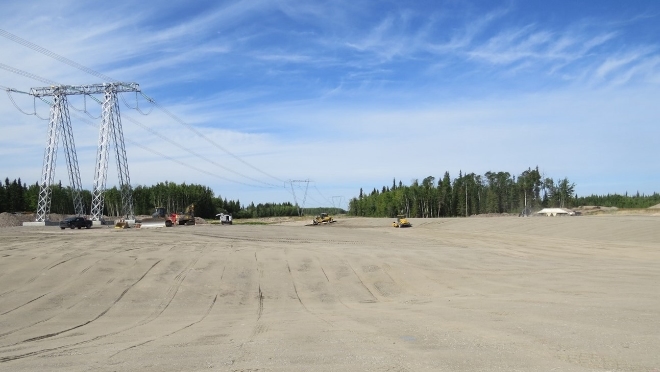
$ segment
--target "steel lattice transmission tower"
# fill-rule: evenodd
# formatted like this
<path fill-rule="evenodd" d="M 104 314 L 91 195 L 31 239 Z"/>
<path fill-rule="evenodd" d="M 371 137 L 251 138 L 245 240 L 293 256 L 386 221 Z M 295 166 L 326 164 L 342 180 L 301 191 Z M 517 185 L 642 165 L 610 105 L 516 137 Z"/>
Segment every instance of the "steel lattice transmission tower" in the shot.
<path fill-rule="evenodd" d="M 48 132 L 48 140 L 45 151 L 40 188 L 37 217 L 37 222 L 43 222 L 49 219 L 56 156 L 57 152 L 58 134 L 63 133 L 71 185 L 74 190 L 74 204 L 76 213 L 80 215 L 84 214 L 81 192 L 82 188 L 69 115 L 67 95 L 81 95 L 104 94 L 104 99 L 102 103 L 102 121 L 100 129 L 92 196 L 91 217 L 94 221 L 102 221 L 104 202 L 104 195 L 107 177 L 109 150 L 111 143 L 115 145 L 122 204 L 122 215 L 129 219 L 134 219 L 132 194 L 122 127 L 117 99 L 117 94 L 125 92 L 140 92 L 139 85 L 135 83 L 117 83 L 110 83 L 79 86 L 71 86 L 65 85 L 31 89 L 30 94 L 36 97 L 53 96 L 55 101 L 51 108 L 51 113 Z"/>
<path fill-rule="evenodd" d="M 52 186 L 54 178 L 58 144 L 58 136 L 62 136 L 64 140 L 64 149 L 67 162 L 70 185 L 73 193 L 74 210 L 77 215 L 84 215 L 84 210 L 81 192 L 82 187 L 72 128 L 69 114 L 66 90 L 58 87 L 32 89 L 31 94 L 37 97 L 52 96 L 53 100 L 50 110 L 50 116 L 48 130 L 48 138 L 45 150 L 42 171 L 36 221 L 43 222 L 49 219 L 52 194 Z"/>
<path fill-rule="evenodd" d="M 115 144 L 115 154 L 118 170 L 118 177 L 122 202 L 122 215 L 128 219 L 134 219 L 134 212 L 130 179 L 119 108 L 117 97 L 117 93 L 140 91 L 137 84 L 114 83 L 103 85 L 104 93 L 104 98 L 102 106 L 102 123 L 100 129 L 92 196 L 91 219 L 99 222 L 103 217 L 104 197 L 106 184 L 110 141 Z"/>
<path fill-rule="evenodd" d="M 291 186 L 292 194 L 294 198 L 294 202 L 295 204 L 298 208 L 299 216 L 302 216 L 304 211 L 304 207 L 306 200 L 307 192 L 309 183 L 309 179 L 305 180 L 290 180 L 289 182 Z M 298 204 L 295 192 L 293 185 L 293 183 L 305 183 L 305 190 L 303 199 L 302 204 L 302 206 L 298 206 Z"/>

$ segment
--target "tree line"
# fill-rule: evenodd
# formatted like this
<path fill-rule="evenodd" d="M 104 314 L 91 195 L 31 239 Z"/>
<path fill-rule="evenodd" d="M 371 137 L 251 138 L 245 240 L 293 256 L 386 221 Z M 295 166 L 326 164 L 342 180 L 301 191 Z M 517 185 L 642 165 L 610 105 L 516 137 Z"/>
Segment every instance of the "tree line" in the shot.
<path fill-rule="evenodd" d="M 155 207 L 163 207 L 170 212 L 182 212 L 191 204 L 195 204 L 195 215 L 203 218 L 212 219 L 219 213 L 227 213 L 232 214 L 234 218 L 249 218 L 283 216 L 298 216 L 298 207 L 289 202 L 279 203 L 262 203 L 243 206 L 239 200 L 233 200 L 214 195 L 213 190 L 206 186 L 195 184 L 179 184 L 171 182 L 162 182 L 152 186 L 138 186 L 132 189 L 135 215 L 150 215 L 155 211 Z M 4 185 L 0 183 L 0 212 L 35 212 L 37 209 L 40 187 L 37 183 L 29 185 L 21 183 L 20 178 L 11 182 L 6 177 Z M 51 187 L 51 212 L 66 215 L 75 214 L 72 189 L 62 185 L 61 181 Z M 121 192 L 116 186 L 106 190 L 104 197 L 104 215 L 118 217 L 121 212 Z M 88 190 L 82 190 L 82 196 L 86 214 L 91 213 L 92 192 Z"/>
<path fill-rule="evenodd" d="M 451 217 L 490 213 L 521 213 L 526 204 L 530 211 L 548 207 L 574 207 L 584 205 L 593 205 L 624 208 L 646 208 L 660 203 L 660 194 L 644 195 L 613 194 L 579 197 L 574 193 L 575 185 L 566 178 L 556 179 L 543 176 L 537 167 L 527 169 L 516 176 L 506 172 L 487 172 L 483 175 L 459 173 L 457 178 L 452 179 L 447 171 L 436 183 L 435 177 L 429 176 L 420 181 L 414 179 L 409 187 L 393 179 L 392 185 L 366 193 L 361 188 L 358 196 L 350 200 L 348 214 L 356 216 L 391 217 L 401 214 L 411 217 Z M 196 184 L 162 182 L 152 186 L 138 186 L 133 189 L 134 210 L 136 215 L 151 215 L 157 206 L 165 207 L 169 212 L 184 211 L 189 204 L 195 204 L 195 215 L 204 218 L 214 218 L 217 213 L 231 213 L 236 219 L 287 216 L 314 215 L 326 212 L 333 214 L 346 212 L 336 208 L 306 208 L 302 210 L 296 205 L 289 202 L 279 203 L 265 203 L 242 205 L 240 200 L 232 200 L 214 194 L 209 187 Z M 40 188 L 37 183 L 29 185 L 22 183 L 20 178 L 11 181 L 7 178 L 0 184 L 0 212 L 36 212 Z M 72 190 L 59 182 L 52 186 L 51 213 L 74 214 Z M 121 209 L 121 194 L 117 186 L 106 190 L 104 214 L 108 216 L 118 216 Z M 81 190 L 86 214 L 90 213 L 92 194 L 89 190 Z"/>
<path fill-rule="evenodd" d="M 648 196 L 639 195 L 633 196 L 621 195 L 593 196 L 579 198 L 575 193 L 575 185 L 566 178 L 553 179 L 545 176 L 536 167 L 527 169 L 516 176 L 508 172 L 486 172 L 483 176 L 472 173 L 464 174 L 460 171 L 457 178 L 451 179 L 449 172 L 445 172 L 443 177 L 436 182 L 436 177 L 430 176 L 420 181 L 414 178 L 409 186 L 393 179 L 392 186 L 384 186 L 380 189 L 375 188 L 367 194 L 360 188 L 359 196 L 350 200 L 348 215 L 375 217 L 394 217 L 400 213 L 408 217 L 428 218 L 433 217 L 454 217 L 493 213 L 527 213 L 547 207 L 563 207 L 568 208 L 583 205 L 600 205 L 607 206 L 646 208 L 658 203 L 656 195 Z"/>
<path fill-rule="evenodd" d="M 656 192 L 650 195 L 645 195 L 638 192 L 632 196 L 627 193 L 623 195 L 614 194 L 600 195 L 594 195 L 577 198 L 576 203 L 578 205 L 603 206 L 606 207 L 629 208 L 648 208 L 660 204 L 660 194 Z"/>

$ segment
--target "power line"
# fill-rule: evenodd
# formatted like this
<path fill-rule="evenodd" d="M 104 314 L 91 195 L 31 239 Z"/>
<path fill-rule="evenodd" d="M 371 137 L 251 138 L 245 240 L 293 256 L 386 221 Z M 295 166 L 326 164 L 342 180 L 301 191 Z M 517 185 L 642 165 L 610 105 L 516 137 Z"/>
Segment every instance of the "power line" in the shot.
<path fill-rule="evenodd" d="M 8 97 L 16 109 L 20 111 L 22 113 L 29 116 L 35 116 L 40 119 L 43 120 L 50 120 L 47 118 L 43 118 L 39 116 L 36 110 L 36 97 L 32 97 L 33 99 L 33 111 L 32 113 L 26 112 L 18 106 L 13 97 L 11 94 L 13 92 L 21 93 L 30 95 L 29 94 L 29 93 L 18 91 L 13 89 L 0 86 L 0 89 L 2 89 L 6 91 Z"/>
<path fill-rule="evenodd" d="M 77 63 L 69 59 L 24 39 L 7 31 L 0 29 L 0 35 L 15 42 L 61 62 L 90 74 L 108 82 L 116 82 L 117 80 L 111 78 L 83 65 Z"/>
<path fill-rule="evenodd" d="M 314 187 L 315 189 L 322 198 L 325 199 L 326 202 L 330 202 L 331 205 L 332 203 L 332 201 L 325 197 L 316 186 L 315 184 Z"/>
<path fill-rule="evenodd" d="M 169 143 L 188 153 L 208 162 L 214 165 L 227 171 L 242 177 L 249 179 L 253 181 L 267 185 L 272 188 L 275 187 L 279 188 L 279 186 L 272 185 L 249 176 L 242 174 L 224 166 L 216 161 L 209 159 L 194 151 L 186 148 L 172 140 L 171 140 L 149 127 L 128 116 L 124 116 L 124 119 L 129 121 L 137 125 L 156 136 Z M 238 181 L 234 181 L 224 178 L 224 179 L 241 184 L 251 186 L 255 186 Z M 265 187 L 263 186 L 257 186 L 260 187 Z"/>
<path fill-rule="evenodd" d="M 162 135 L 153 129 L 129 117 L 124 117 L 128 120 L 162 139 L 167 142 L 181 149 L 186 152 L 191 154 L 229 172 L 253 181 L 259 183 L 266 185 L 271 188 L 278 188 L 280 187 L 243 174 L 233 170 L 213 160 L 209 159 L 194 151 L 184 147 Z M 52 86 L 64 86 L 54 81 L 46 79 L 37 75 L 0 63 L 0 68 L 4 69 L 13 73 L 21 75 L 39 81 L 43 82 Z M 101 101 L 92 95 L 84 92 L 84 89 L 77 87 L 65 86 L 69 89 L 75 91 L 79 91 L 85 96 L 89 95 L 93 100 L 102 105 Z M 265 187 L 263 186 L 257 186 L 238 181 L 231 180 L 227 178 L 221 177 L 223 179 L 236 183 L 252 187 Z M 10 88 L 6 88 L 9 95 L 9 90 L 30 95 L 33 94 L 15 90 Z M 27 115 L 33 115 L 22 110 L 15 104 L 17 109 Z M 75 111 L 80 111 L 74 107 L 73 107 Z M 44 120 L 49 120 L 43 118 L 36 116 Z M 10 99 L 14 102 L 10 95 Z M 92 116 L 88 113 L 87 113 L 90 117 Z"/>
<path fill-rule="evenodd" d="M 21 45 L 25 46 L 42 54 L 66 64 L 70 66 L 109 82 L 113 82 L 118 81 L 99 72 L 78 63 L 24 39 L 7 31 L 0 29 L 0 35 Z M 239 157 L 223 147 L 197 130 L 189 124 L 185 122 L 172 113 L 153 99 L 140 92 L 151 103 L 180 124 L 183 125 L 208 142 L 212 145 L 234 158 L 245 165 L 271 178 L 284 183 L 285 181 L 266 172 L 258 168 Z"/>
<path fill-rule="evenodd" d="M 19 44 L 29 48 L 42 54 L 108 82 L 115 82 L 117 80 L 62 56 L 38 45 L 30 42 L 4 30 L 0 29 L 0 35 Z M 141 92 L 139 93 L 152 104 L 178 123 L 184 126 L 203 139 L 212 145 L 235 159 L 243 164 L 268 177 L 282 183 L 285 190 L 287 182 L 262 170 L 239 157 L 205 135 L 192 126 L 175 115 L 157 102 L 152 98 Z M 253 185 L 229 179 L 189 165 L 153 150 L 150 150 L 129 140 L 128 142 L 167 159 L 204 173 L 232 182 L 254 187 Z M 225 170 L 247 179 L 273 187 L 280 187 L 275 185 L 241 174 L 202 156 L 190 150 L 185 150 L 190 153 L 219 167 Z M 55 82 L 40 77 L 11 67 L 0 63 L 0 67 L 11 72 L 52 85 L 60 85 Z M 154 130 L 143 125 L 132 119 L 128 118 L 129 121 L 137 124 L 148 131 L 170 143 L 176 144 L 177 148 L 181 146 L 161 135 Z M 124 102 L 130 109 L 134 109 L 144 115 L 147 115 L 139 108 L 136 95 L 136 107 L 130 107 L 123 97 Z M 86 108 L 86 102 L 83 112 L 92 117 Z M 96 97 L 90 95 L 97 103 L 102 104 Z M 295 193 L 292 187 L 291 194 L 295 197 Z M 81 111 L 72 106 L 74 110 Z M 318 190 L 320 195 L 327 200 Z"/>
<path fill-rule="evenodd" d="M 43 78 L 25 71 L 0 63 L 0 68 L 19 75 L 30 78 L 31 79 L 39 81 L 45 84 L 52 85 L 61 85 L 53 81 Z"/>
<path fill-rule="evenodd" d="M 125 142 L 129 143 L 144 150 L 168 160 L 174 162 L 183 166 L 190 169 L 215 177 L 226 181 L 235 183 L 250 187 L 263 187 L 261 186 L 253 185 L 230 179 L 208 171 L 196 167 L 182 161 L 160 152 L 149 148 L 129 139 L 125 139 Z M 73 115 L 87 125 L 95 127 L 96 125 L 85 118 L 74 113 Z"/>
<path fill-rule="evenodd" d="M 183 125 L 196 134 L 201 137 L 212 145 L 249 167 L 267 176 L 280 182 L 286 182 L 278 177 L 273 176 L 266 172 L 256 167 L 242 159 L 238 156 L 229 151 L 205 135 L 200 132 L 192 126 L 179 118 L 164 107 L 151 98 L 142 93 L 142 95 L 154 105 L 180 124 Z"/>

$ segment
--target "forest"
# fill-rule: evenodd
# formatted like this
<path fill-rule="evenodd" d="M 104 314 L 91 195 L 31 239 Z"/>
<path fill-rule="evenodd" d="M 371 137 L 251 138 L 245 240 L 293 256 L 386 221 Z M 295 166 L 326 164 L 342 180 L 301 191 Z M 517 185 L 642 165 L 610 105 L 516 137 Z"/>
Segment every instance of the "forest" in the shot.
<path fill-rule="evenodd" d="M 358 195 L 350 200 L 348 211 L 330 207 L 310 208 L 301 209 L 290 202 L 277 203 L 241 204 L 240 200 L 234 200 L 214 194 L 212 189 L 204 185 L 167 182 L 161 182 L 151 186 L 138 186 L 132 189 L 135 215 L 150 215 L 156 206 L 163 206 L 169 211 L 183 211 L 189 204 L 195 204 L 195 215 L 204 218 L 214 218 L 217 213 L 231 213 L 235 219 L 306 215 L 311 216 L 324 212 L 335 214 L 346 213 L 353 216 L 388 217 L 404 214 L 409 217 L 455 217 L 494 213 L 521 213 L 526 205 L 531 212 L 546 207 L 573 207 L 589 205 L 624 208 L 646 208 L 660 203 L 660 194 L 644 195 L 613 194 L 578 197 L 575 193 L 575 185 L 566 178 L 555 179 L 543 176 L 537 167 L 528 169 L 515 176 L 508 172 L 487 172 L 483 175 L 459 173 L 457 178 L 452 179 L 447 171 L 436 183 L 435 177 L 429 176 L 420 181 L 414 179 L 409 186 L 393 178 L 392 184 L 366 193 L 361 188 Z M 0 212 L 36 212 L 40 188 L 37 183 L 29 185 L 22 183 L 20 178 L 11 181 L 8 177 L 0 185 Z M 52 186 L 51 213 L 74 214 L 71 188 L 63 186 L 60 182 Z M 121 200 L 120 191 L 115 186 L 105 192 L 105 215 L 118 216 Z M 84 189 L 82 195 L 88 214 L 91 204 L 92 192 Z"/>
<path fill-rule="evenodd" d="M 637 194 L 633 196 L 615 194 L 600 196 L 579 197 L 575 193 L 575 185 L 566 178 L 555 179 L 543 176 L 537 167 L 527 169 L 516 176 L 508 172 L 486 172 L 483 176 L 472 173 L 464 174 L 460 171 L 457 178 L 452 179 L 447 171 L 437 182 L 434 176 L 425 177 L 420 183 L 416 178 L 408 186 L 393 179 L 392 186 L 384 186 L 380 189 L 375 188 L 366 194 L 361 188 L 358 196 L 350 200 L 348 214 L 355 216 L 382 217 L 393 217 L 400 214 L 410 217 L 426 218 L 437 217 L 456 217 L 483 214 L 521 214 L 525 209 L 529 213 L 547 207 L 564 207 L 568 208 L 586 205 L 593 205 L 624 208 L 647 208 L 660 202 L 660 195 L 656 193 L 649 196 Z"/>
<path fill-rule="evenodd" d="M 289 202 L 279 203 L 266 203 L 242 205 L 240 200 L 229 200 L 213 193 L 209 187 L 195 184 L 180 184 L 169 182 L 162 182 L 152 186 L 138 186 L 132 189 L 135 215 L 152 215 L 156 206 L 163 206 L 169 211 L 183 211 L 191 204 L 195 204 L 195 215 L 207 219 L 212 219 L 219 213 L 230 213 L 235 218 L 250 218 L 284 216 L 295 216 L 299 214 L 299 208 Z M 0 212 L 33 212 L 37 210 L 40 188 L 37 183 L 29 185 L 21 184 L 21 178 L 10 181 L 6 177 L 4 185 L 0 185 Z M 75 214 L 71 188 L 62 186 L 61 181 L 52 186 L 51 213 L 66 214 Z M 121 208 L 121 195 L 118 189 L 114 187 L 106 190 L 104 200 L 105 204 L 104 213 L 108 216 L 117 216 Z M 82 195 L 87 214 L 90 213 L 92 194 L 90 190 L 83 190 Z"/>

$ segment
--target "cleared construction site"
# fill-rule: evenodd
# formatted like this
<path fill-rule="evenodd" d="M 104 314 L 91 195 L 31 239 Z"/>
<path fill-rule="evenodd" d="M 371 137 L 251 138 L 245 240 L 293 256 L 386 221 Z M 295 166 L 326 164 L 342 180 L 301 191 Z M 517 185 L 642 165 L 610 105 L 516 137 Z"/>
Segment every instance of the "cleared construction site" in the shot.
<path fill-rule="evenodd" d="M 154 229 L 118 229 L 103 226 L 85 230 L 61 230 L 56 227 L 12 227 L 0 229 L 0 371 L 115 371 L 120 370 L 175 371 L 219 370 L 224 371 L 499 371 L 657 371 L 660 367 L 660 295 L 659 217 L 653 215 L 522 218 L 411 219 L 413 229 L 395 229 L 391 219 L 344 218 L 317 228 L 305 228 L 308 220 L 256 225 L 201 225 Z"/>

